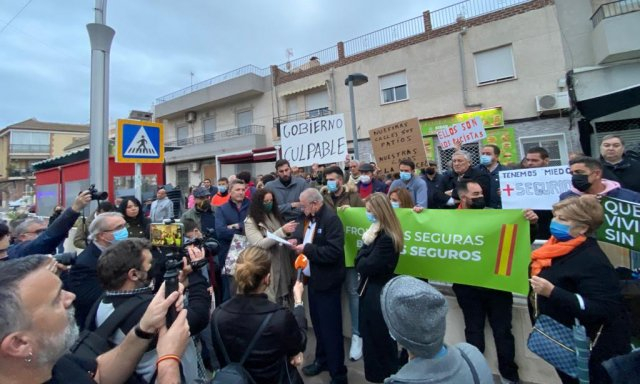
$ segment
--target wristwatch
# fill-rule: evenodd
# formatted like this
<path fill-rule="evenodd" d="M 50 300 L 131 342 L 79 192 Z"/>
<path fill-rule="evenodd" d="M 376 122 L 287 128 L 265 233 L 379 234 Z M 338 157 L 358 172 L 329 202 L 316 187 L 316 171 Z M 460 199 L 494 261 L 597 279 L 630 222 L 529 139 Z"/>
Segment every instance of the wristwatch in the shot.
<path fill-rule="evenodd" d="M 153 339 L 156 335 L 157 334 L 153 333 L 146 332 L 141 329 L 139 323 L 134 329 L 135 335 L 139 338 L 147 340 L 149 340 Z"/>
<path fill-rule="evenodd" d="M 294 304 L 294 308 L 296 307 L 300 307 L 304 306 L 304 302 L 300 301 L 301 302 L 295 302 Z"/>

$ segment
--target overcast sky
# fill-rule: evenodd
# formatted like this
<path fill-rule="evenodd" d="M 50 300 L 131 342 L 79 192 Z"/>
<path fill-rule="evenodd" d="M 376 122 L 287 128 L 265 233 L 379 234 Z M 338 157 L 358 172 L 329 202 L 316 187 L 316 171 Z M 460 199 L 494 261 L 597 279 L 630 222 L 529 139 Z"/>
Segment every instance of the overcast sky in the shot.
<path fill-rule="evenodd" d="M 327 48 L 335 44 L 420 15 L 427 9 L 433 11 L 458 1 L 454 0 L 404 0 L 398 1 L 364 0 L 111 0 L 107 4 L 107 24 L 116 31 L 111 51 L 110 96 L 110 120 L 127 117 L 130 109 L 151 110 L 154 99 L 190 85 L 192 72 L 195 83 L 249 64 L 262 68 L 287 62 L 286 49 L 293 49 L 293 59 Z M 89 122 L 90 66 L 91 53 L 86 24 L 94 21 L 94 0 L 0 0 L 0 128 L 34 117 L 41 121 L 84 124 Z"/>

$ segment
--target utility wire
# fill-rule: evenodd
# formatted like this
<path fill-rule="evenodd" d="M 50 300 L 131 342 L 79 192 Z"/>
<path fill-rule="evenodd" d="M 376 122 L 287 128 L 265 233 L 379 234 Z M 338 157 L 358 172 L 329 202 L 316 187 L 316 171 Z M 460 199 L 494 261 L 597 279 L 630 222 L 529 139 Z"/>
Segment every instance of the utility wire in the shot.
<path fill-rule="evenodd" d="M 26 9 L 33 0 L 29 0 L 10 20 L 0 29 L 0 34 L 2 34 L 7 27 Z"/>

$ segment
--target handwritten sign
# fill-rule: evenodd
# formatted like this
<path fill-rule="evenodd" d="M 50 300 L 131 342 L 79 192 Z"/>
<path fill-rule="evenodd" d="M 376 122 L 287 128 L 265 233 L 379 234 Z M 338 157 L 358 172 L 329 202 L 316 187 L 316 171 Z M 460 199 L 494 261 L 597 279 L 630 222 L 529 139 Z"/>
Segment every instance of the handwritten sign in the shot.
<path fill-rule="evenodd" d="M 395 123 L 371 130 L 370 137 L 374 154 L 378 162 L 377 164 L 384 174 L 397 171 L 400 160 L 410 158 L 415 164 L 417 169 L 425 168 L 427 164 L 425 149 L 422 138 L 418 118 L 406 120 Z"/>
<path fill-rule="evenodd" d="M 462 122 L 437 131 L 437 135 L 440 145 L 444 149 L 452 148 L 457 145 L 461 145 L 465 143 L 470 143 L 479 141 L 486 138 L 486 134 L 481 117 L 475 117 Z"/>
<path fill-rule="evenodd" d="M 570 168 L 567 166 L 556 166 L 552 167 L 509 170 L 499 172 L 501 197 L 503 209 L 525 209 L 527 208 L 545 210 L 551 210 L 553 205 L 559 201 L 559 195 L 564 192 L 568 191 L 571 187 L 571 179 Z"/>
<path fill-rule="evenodd" d="M 343 161 L 347 153 L 347 143 L 345 133 L 344 114 L 337 114 L 310 119 L 290 122 L 281 125 L 281 133 L 282 155 L 286 159 L 293 165 L 298 166 L 309 166 L 315 163 L 330 163 Z"/>

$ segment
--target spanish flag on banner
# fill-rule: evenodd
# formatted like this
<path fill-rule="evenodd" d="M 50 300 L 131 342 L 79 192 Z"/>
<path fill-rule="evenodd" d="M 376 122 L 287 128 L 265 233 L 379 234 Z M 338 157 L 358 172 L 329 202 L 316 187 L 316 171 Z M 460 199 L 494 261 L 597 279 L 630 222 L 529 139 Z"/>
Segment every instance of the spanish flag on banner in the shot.
<path fill-rule="evenodd" d="M 514 254 L 516 240 L 516 236 L 518 228 L 518 224 L 502 224 L 498 249 L 496 258 L 495 273 L 496 275 L 507 276 L 511 276 L 511 270 Z"/>

